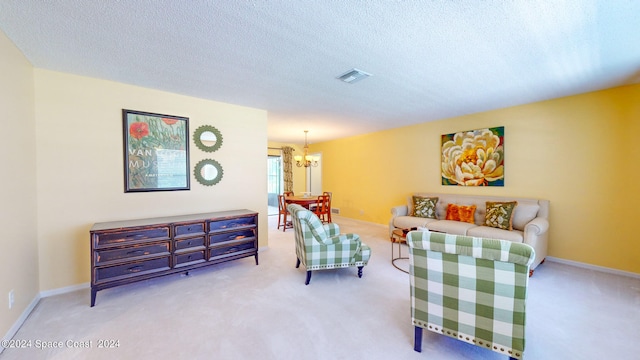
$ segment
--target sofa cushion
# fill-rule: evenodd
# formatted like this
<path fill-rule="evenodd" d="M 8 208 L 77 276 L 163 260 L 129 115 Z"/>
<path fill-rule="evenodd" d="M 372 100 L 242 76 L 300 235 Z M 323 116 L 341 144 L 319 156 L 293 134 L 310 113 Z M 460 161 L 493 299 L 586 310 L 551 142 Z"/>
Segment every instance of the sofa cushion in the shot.
<path fill-rule="evenodd" d="M 474 224 L 474 218 L 476 207 L 476 205 L 471 205 L 469 206 L 453 204 L 447 204 L 447 210 L 445 220 L 450 220 L 466 222 Z"/>
<path fill-rule="evenodd" d="M 519 201 L 518 205 L 515 209 L 512 222 L 513 224 L 513 228 L 519 230 L 523 230 L 527 223 L 528 223 L 537 217 L 540 206 L 536 203 L 529 202 Z"/>
<path fill-rule="evenodd" d="M 505 202 L 495 202 L 487 201 L 486 206 L 485 221 L 484 225 L 500 229 L 509 230 L 513 229 L 512 223 L 512 219 L 514 214 L 514 210 L 518 204 L 517 201 Z"/>
<path fill-rule="evenodd" d="M 407 229 L 421 227 L 425 227 L 427 223 L 438 220 L 433 219 L 416 217 L 410 216 L 399 216 L 394 219 L 393 224 L 396 228 Z"/>
<path fill-rule="evenodd" d="M 437 220 L 427 223 L 426 226 L 430 231 L 434 231 L 447 233 L 457 235 L 466 235 L 469 228 L 473 228 L 478 226 L 477 225 L 466 222 L 450 220 Z"/>
<path fill-rule="evenodd" d="M 434 219 L 436 218 L 436 205 L 438 201 L 438 197 L 429 197 L 413 196 L 413 203 L 414 207 L 413 212 L 413 216 L 425 218 L 429 218 Z"/>
<path fill-rule="evenodd" d="M 487 238 L 505 240 L 522 243 L 524 238 L 523 236 L 523 232 L 518 230 L 505 230 L 492 227 L 484 226 L 476 226 L 468 230 L 466 235 L 469 236 Z"/>

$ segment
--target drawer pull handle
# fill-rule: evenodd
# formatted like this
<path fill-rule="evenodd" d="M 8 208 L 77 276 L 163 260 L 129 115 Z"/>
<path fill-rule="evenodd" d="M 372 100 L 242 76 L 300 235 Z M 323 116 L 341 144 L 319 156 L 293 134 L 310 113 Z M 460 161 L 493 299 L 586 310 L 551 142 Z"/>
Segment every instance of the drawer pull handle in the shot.
<path fill-rule="evenodd" d="M 128 271 L 133 273 L 141 271 L 143 268 L 143 266 L 135 266 L 131 267 L 127 269 Z"/>
<path fill-rule="evenodd" d="M 127 255 L 142 254 L 145 252 L 142 250 L 133 250 L 128 252 L 127 251 Z"/>

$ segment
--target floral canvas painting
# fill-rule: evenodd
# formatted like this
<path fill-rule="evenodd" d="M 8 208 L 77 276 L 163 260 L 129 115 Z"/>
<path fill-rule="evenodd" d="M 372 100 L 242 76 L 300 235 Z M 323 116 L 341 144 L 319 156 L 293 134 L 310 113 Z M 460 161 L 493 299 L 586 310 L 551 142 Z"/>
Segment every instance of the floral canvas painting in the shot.
<path fill-rule="evenodd" d="M 181 190 L 189 190 L 188 132 L 188 118 L 175 116 L 157 114 L 128 110 L 123 110 L 125 165 L 125 192 L 142 191 Z"/>
<path fill-rule="evenodd" d="M 442 185 L 473 186 L 504 186 L 504 127 L 498 127 L 472 130 L 442 135 L 441 144 L 441 163 Z"/>

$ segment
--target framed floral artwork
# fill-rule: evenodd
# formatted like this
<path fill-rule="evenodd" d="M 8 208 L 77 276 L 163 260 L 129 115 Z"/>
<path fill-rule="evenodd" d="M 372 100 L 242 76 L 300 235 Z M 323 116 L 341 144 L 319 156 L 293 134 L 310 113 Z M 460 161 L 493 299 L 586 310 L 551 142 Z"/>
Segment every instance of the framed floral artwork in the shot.
<path fill-rule="evenodd" d="M 124 164 L 125 186 L 125 192 L 165 191 L 176 190 L 190 190 L 188 131 L 188 118 L 123 109 Z"/>
<path fill-rule="evenodd" d="M 504 186 L 504 126 L 500 127 L 487 128 L 442 135 L 441 140 L 441 163 L 442 185 L 473 186 Z"/>

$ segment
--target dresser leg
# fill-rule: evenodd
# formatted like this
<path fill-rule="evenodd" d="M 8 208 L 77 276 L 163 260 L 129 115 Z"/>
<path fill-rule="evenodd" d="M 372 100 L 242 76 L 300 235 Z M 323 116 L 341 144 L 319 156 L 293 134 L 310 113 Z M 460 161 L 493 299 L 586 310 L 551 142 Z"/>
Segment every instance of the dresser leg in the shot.
<path fill-rule="evenodd" d="M 93 288 L 91 288 L 91 302 L 90 306 L 93 307 L 94 307 L 97 293 L 97 290 Z"/>
<path fill-rule="evenodd" d="M 258 254 L 257 252 L 255 256 L 255 261 L 256 265 L 259 265 Z"/>

